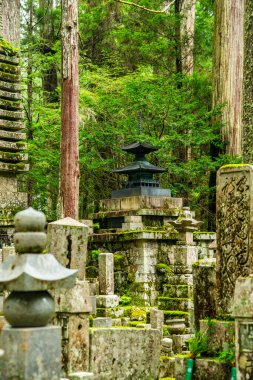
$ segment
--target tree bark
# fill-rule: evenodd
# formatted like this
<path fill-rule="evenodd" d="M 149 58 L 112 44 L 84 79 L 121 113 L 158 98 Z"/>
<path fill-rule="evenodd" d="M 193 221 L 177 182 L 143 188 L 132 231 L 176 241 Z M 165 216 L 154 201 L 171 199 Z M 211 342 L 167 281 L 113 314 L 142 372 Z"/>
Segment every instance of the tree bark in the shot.
<path fill-rule="evenodd" d="M 78 0 L 62 0 L 62 128 L 61 151 L 60 207 L 62 216 L 78 219 L 79 182 L 79 176 L 78 123 L 78 104 L 79 88 L 78 65 Z"/>
<path fill-rule="evenodd" d="M 253 110 L 252 106 L 253 102 L 253 80 L 252 82 L 253 74 L 253 43 L 252 45 L 253 37 L 253 4 L 251 0 L 246 0 L 245 5 L 244 37 L 244 72 L 243 95 L 243 158 L 244 162 L 253 163 Z"/>
<path fill-rule="evenodd" d="M 53 15 L 54 7 L 54 0 L 39 0 L 40 7 L 43 12 L 44 16 L 42 17 L 40 22 L 41 26 L 40 28 L 41 32 L 41 44 L 40 49 L 43 55 L 44 54 L 53 56 L 56 53 L 53 47 L 55 40 L 55 32 Z M 43 71 L 42 84 L 43 88 L 44 100 L 45 103 L 54 103 L 59 101 L 57 89 L 58 84 L 56 64 L 52 63 L 50 68 Z"/>
<path fill-rule="evenodd" d="M 243 36 L 244 14 L 244 1 L 240 0 L 216 0 L 215 9 L 214 53 L 213 70 L 213 107 L 223 105 L 222 114 L 219 120 L 223 123 L 222 132 L 222 136 L 223 140 L 226 144 L 225 152 L 234 156 L 240 156 L 242 151 L 242 105 L 243 73 Z"/>
<path fill-rule="evenodd" d="M 194 44 L 194 40 L 195 18 L 196 0 L 183 0 L 181 8 L 181 43 L 182 65 L 182 69 L 183 73 L 191 75 L 193 72 L 194 58 L 193 54 Z"/>
<path fill-rule="evenodd" d="M 2 5 L 1 14 L 1 20 L 0 25 L 2 22 L 1 29 L 1 33 L 5 39 L 12 43 L 15 46 L 19 46 L 20 38 L 20 0 L 1 0 L 0 5 Z"/>

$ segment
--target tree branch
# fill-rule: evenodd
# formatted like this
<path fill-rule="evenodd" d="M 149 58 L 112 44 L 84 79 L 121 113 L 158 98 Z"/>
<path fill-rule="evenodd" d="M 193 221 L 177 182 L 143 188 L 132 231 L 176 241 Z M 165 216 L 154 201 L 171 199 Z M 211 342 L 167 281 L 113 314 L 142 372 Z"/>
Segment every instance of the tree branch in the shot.
<path fill-rule="evenodd" d="M 164 14 L 168 13 L 168 10 L 170 7 L 174 2 L 174 0 L 170 2 L 170 3 L 165 6 L 163 10 L 156 10 L 148 8 L 147 8 L 144 6 L 139 5 L 133 2 L 122 0 L 113 0 L 115 1 L 122 4 L 130 5 L 148 12 L 159 14 Z"/>

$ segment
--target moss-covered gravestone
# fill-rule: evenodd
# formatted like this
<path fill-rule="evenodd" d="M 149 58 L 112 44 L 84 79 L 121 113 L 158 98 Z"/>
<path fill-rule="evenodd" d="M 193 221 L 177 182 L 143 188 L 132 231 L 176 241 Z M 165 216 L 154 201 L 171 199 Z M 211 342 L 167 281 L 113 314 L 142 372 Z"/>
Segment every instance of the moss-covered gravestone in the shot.
<path fill-rule="evenodd" d="M 239 276 L 246 276 L 253 272 L 253 242 L 252 238 L 253 228 L 253 166 L 244 164 L 246 165 L 228 165 L 224 166 L 219 170 L 217 178 L 217 276 L 218 298 L 218 313 L 223 315 L 230 314 L 233 301 L 233 295 L 236 281 Z"/>

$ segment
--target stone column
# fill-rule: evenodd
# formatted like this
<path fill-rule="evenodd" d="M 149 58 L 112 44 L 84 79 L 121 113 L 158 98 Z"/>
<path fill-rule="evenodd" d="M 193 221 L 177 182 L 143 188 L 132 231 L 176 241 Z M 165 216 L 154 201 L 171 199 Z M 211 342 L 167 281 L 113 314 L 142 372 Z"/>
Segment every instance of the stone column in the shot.
<path fill-rule="evenodd" d="M 89 314 L 92 310 L 91 300 L 90 295 L 89 284 L 85 279 L 85 271 L 88 237 L 88 227 L 82 223 L 68 217 L 48 224 L 48 248 L 65 267 L 78 269 L 78 281 L 73 289 L 62 292 L 61 290 L 54 292 L 56 307 L 56 316 L 54 323 L 62 327 L 62 346 L 63 368 L 64 373 L 69 376 L 73 373 L 88 371 L 89 361 L 89 337 L 88 333 L 89 325 Z"/>
<path fill-rule="evenodd" d="M 112 253 L 100 253 L 98 258 L 99 264 L 99 287 L 100 295 L 96 297 L 97 302 L 97 306 L 102 308 L 113 307 L 118 306 L 119 302 L 119 297 L 114 294 L 114 257 Z"/>
<path fill-rule="evenodd" d="M 253 272 L 253 242 L 252 238 L 253 228 L 253 166 L 247 165 L 226 165 L 219 170 L 217 176 L 217 277 L 218 299 L 218 314 L 223 315 L 230 314 L 233 301 L 233 295 L 236 281 L 239 276 L 246 276 Z"/>
<path fill-rule="evenodd" d="M 253 275 L 251 275 L 246 278 L 241 277 L 237 279 L 235 287 L 233 307 L 233 315 L 235 318 L 235 337 L 236 359 L 237 374 L 236 375 L 237 380 L 245 380 L 253 378 Z"/>
<path fill-rule="evenodd" d="M 164 316 L 164 312 L 163 310 L 159 310 L 156 308 L 150 308 L 150 320 L 151 328 L 156 329 L 158 329 L 161 333 L 161 337 L 163 334 Z"/>
<path fill-rule="evenodd" d="M 15 215 L 15 227 L 14 244 L 17 255 L 9 257 L 0 267 L 0 290 L 5 290 L 11 293 L 4 302 L 3 313 L 9 325 L 4 328 L 1 334 L 0 344 L 4 351 L 4 358 L 1 368 L 0 378 L 4 380 L 19 379 L 25 380 L 46 379 L 61 380 L 61 331 L 59 327 L 48 325 L 54 313 L 54 301 L 47 289 L 55 289 L 62 286 L 67 287 L 74 286 L 76 271 L 63 268 L 51 254 L 40 254 L 45 250 L 46 240 L 45 228 L 46 219 L 44 214 L 30 208 Z"/>

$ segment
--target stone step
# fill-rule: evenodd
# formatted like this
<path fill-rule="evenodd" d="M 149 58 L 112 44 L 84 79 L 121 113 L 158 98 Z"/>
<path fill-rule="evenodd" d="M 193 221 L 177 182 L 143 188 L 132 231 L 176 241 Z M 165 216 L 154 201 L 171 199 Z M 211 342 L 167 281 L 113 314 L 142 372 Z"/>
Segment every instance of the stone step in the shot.
<path fill-rule="evenodd" d="M 26 140 L 26 134 L 21 132 L 16 132 L 0 130 L 0 139 L 15 140 L 15 141 Z"/>
<path fill-rule="evenodd" d="M 12 83 L 3 81 L 1 79 L 1 74 L 0 77 L 0 89 L 5 91 L 14 92 L 21 92 L 22 88 L 22 87 L 20 82 L 16 83 Z"/>
<path fill-rule="evenodd" d="M 22 120 L 24 116 L 22 111 L 14 111 L 4 110 L 0 109 L 0 119 L 2 118 L 10 120 Z"/>
<path fill-rule="evenodd" d="M 11 163 L 8 163 L 0 162 L 0 172 L 7 172 L 20 173 L 29 171 L 29 165 L 24 163 L 20 163 L 20 162 L 15 164 Z"/>
<path fill-rule="evenodd" d="M 23 150 L 27 148 L 27 144 L 24 142 L 23 141 L 13 142 L 8 141 L 0 140 L 0 150 L 15 151 L 19 151 Z"/>
<path fill-rule="evenodd" d="M 22 121 L 13 121 L 5 120 L 0 118 L 0 129 L 13 130 L 18 131 L 24 129 L 25 127 Z"/>
<path fill-rule="evenodd" d="M 20 82 L 20 75 L 9 73 L 2 71 L 0 71 L 0 77 L 2 81 L 10 82 L 11 83 L 15 83 Z"/>
<path fill-rule="evenodd" d="M 162 297 L 158 297 L 158 308 L 161 310 L 170 310 L 187 311 L 193 308 L 193 302 L 191 299 L 187 298 L 178 298 Z"/>
<path fill-rule="evenodd" d="M 192 285 L 177 285 L 165 284 L 163 288 L 163 296 L 166 296 L 172 298 L 192 298 L 193 296 L 193 294 Z"/>
<path fill-rule="evenodd" d="M 19 54 L 18 49 L 6 45 L 7 46 L 0 46 L 0 54 L 6 56 L 10 61 L 11 62 L 16 62 L 16 60 L 19 60 Z"/>
<path fill-rule="evenodd" d="M 12 56 L 4 54 L 1 50 L 0 52 L 0 62 L 2 62 L 18 66 L 20 62 L 20 60 L 18 56 Z"/>
<path fill-rule="evenodd" d="M 2 62 L 0 60 L 0 71 L 3 72 L 19 75 L 20 75 L 20 67 L 16 65 L 10 64 L 12 63 L 8 63 Z"/>
<path fill-rule="evenodd" d="M 0 151 L 0 161 L 8 162 L 9 161 L 13 162 L 28 161 L 28 154 L 21 153 L 17 152 L 6 152 Z"/>
<path fill-rule="evenodd" d="M 23 107 L 21 102 L 18 100 L 11 100 L 1 99 L 0 97 L 0 107 L 1 109 L 12 110 L 22 110 Z"/>
<path fill-rule="evenodd" d="M 0 88 L 0 98 L 4 99 L 13 100 L 22 100 L 22 96 L 21 93 L 17 93 L 4 90 L 1 90 Z"/>

